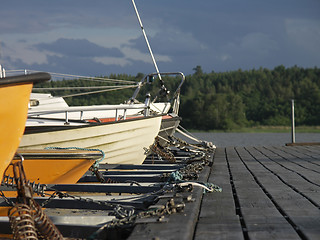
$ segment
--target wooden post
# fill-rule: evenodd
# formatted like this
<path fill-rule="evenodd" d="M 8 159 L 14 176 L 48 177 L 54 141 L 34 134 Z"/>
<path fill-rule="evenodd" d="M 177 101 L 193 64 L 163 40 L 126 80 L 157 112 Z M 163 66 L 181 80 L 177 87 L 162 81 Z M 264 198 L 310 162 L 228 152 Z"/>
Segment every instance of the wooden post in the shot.
<path fill-rule="evenodd" d="M 292 143 L 295 143 L 295 126 L 294 111 L 294 99 L 292 99 L 291 102 L 291 108 L 292 112 L 291 110 L 292 116 L 292 125 L 291 129 Z"/>

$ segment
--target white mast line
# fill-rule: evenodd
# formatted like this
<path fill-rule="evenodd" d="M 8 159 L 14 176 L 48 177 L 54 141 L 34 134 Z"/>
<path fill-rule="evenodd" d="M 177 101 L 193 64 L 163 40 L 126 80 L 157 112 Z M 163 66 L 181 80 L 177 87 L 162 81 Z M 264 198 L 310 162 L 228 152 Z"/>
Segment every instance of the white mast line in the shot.
<path fill-rule="evenodd" d="M 155 59 L 151 48 L 146 34 L 140 17 L 139 13 L 135 4 L 134 0 L 132 0 L 132 3 L 134 7 L 139 23 L 145 39 L 147 45 L 155 67 L 157 73 L 160 80 L 162 80 L 157 64 Z"/>

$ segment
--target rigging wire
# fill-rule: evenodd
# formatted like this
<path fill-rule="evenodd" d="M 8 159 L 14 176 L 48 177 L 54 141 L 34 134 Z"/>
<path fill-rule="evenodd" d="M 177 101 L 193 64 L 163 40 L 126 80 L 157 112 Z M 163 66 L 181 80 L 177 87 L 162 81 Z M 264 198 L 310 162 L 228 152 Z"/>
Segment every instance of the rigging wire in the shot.
<path fill-rule="evenodd" d="M 110 82 L 127 83 L 136 84 L 137 82 L 133 80 L 112 79 L 111 78 L 99 77 L 94 77 L 78 75 L 66 74 L 51 72 L 47 72 L 52 76 L 61 77 L 78 78 L 82 80 L 94 81 L 101 82 Z M 19 69 L 17 70 L 6 70 L 7 73 L 24 72 L 25 74 L 38 72 L 40 71 L 32 70 L 23 69 Z"/>
<path fill-rule="evenodd" d="M 72 97 L 92 94 L 112 91 L 132 88 L 136 88 L 137 87 L 139 83 L 133 80 L 125 80 L 113 79 L 102 77 L 91 77 L 78 75 L 68 74 L 56 73 L 52 72 L 48 72 L 51 76 L 58 77 L 66 77 L 75 79 L 89 81 L 102 82 L 106 83 L 107 82 L 113 82 L 117 84 L 121 83 L 126 85 L 103 86 L 98 86 L 76 87 L 55 87 L 33 88 L 33 91 L 48 91 L 52 90 L 56 91 L 63 90 L 70 90 L 68 91 L 77 90 L 101 89 L 103 90 L 85 92 L 66 95 L 60 97 Z M 17 73 L 22 72 L 25 74 L 34 73 L 39 71 L 23 69 L 20 69 L 16 70 L 9 70 L 6 72 L 11 73 Z M 62 79 L 65 80 L 69 80 L 67 79 Z M 127 85 L 130 84 L 132 85 Z"/>
<path fill-rule="evenodd" d="M 112 91 L 121 89 L 125 89 L 137 87 L 135 86 L 130 86 L 128 87 L 123 87 L 119 88 L 121 87 L 114 89 L 106 89 L 98 91 L 94 91 L 82 93 L 73 94 L 62 96 L 63 98 L 72 97 L 85 95 L 99 93 Z"/>
<path fill-rule="evenodd" d="M 124 88 L 137 87 L 137 85 L 122 85 L 120 86 L 99 86 L 81 87 L 60 87 L 42 88 L 33 88 L 33 90 L 39 90 L 37 91 L 46 90 L 75 90 L 92 89 L 114 89 L 116 90 Z"/>

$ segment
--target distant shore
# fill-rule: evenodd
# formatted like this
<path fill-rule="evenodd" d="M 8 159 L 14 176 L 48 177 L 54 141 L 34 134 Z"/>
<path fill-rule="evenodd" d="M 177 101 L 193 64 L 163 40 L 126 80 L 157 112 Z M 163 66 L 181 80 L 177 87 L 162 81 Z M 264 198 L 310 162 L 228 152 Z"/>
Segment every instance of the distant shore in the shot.
<path fill-rule="evenodd" d="M 247 133 L 290 133 L 291 131 L 291 126 L 256 126 L 254 127 L 249 127 L 230 130 L 223 131 L 225 130 L 210 130 L 206 131 L 196 130 L 188 130 L 191 132 L 214 132 L 212 133 L 218 132 L 216 133 L 222 132 Z M 295 128 L 295 132 L 298 133 L 320 133 L 320 126 L 296 126 Z"/>

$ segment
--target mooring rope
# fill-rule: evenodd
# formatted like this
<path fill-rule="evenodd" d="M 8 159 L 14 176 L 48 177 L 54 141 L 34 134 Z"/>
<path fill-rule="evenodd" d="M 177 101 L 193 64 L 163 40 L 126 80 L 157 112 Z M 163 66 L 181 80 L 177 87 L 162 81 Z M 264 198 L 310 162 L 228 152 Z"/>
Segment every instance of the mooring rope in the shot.
<path fill-rule="evenodd" d="M 100 149 L 81 148 L 79 147 L 64 147 L 66 148 L 60 147 L 47 147 L 44 149 L 50 149 L 67 150 L 77 150 L 94 151 L 99 151 L 102 155 L 102 156 L 100 160 L 96 160 L 94 164 L 93 165 L 92 164 L 93 168 L 97 169 L 99 166 L 100 162 L 104 160 L 105 159 L 105 155 L 104 151 L 103 151 Z"/>

